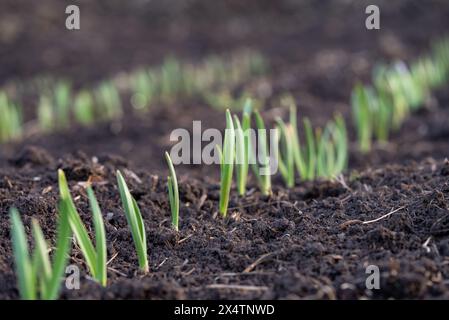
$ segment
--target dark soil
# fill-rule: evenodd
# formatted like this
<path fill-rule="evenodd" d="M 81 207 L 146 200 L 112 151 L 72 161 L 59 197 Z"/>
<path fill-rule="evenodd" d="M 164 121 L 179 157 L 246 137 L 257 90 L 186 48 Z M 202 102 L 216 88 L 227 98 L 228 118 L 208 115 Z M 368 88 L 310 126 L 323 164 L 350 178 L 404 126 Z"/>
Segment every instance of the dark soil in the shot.
<path fill-rule="evenodd" d="M 90 128 L 75 128 L 54 134 L 29 136 L 23 141 L 0 146 L 0 299 L 18 298 L 10 242 L 8 208 L 17 206 L 27 227 L 32 217 L 38 218 L 47 237 L 53 239 L 58 192 L 56 170 L 64 168 L 83 220 L 90 225 L 91 218 L 83 185 L 91 176 L 105 219 L 108 239 L 109 285 L 105 290 L 88 279 L 82 256 L 77 248 L 72 249 L 71 262 L 83 268 L 82 290 L 63 292 L 62 298 L 214 299 L 290 298 L 350 299 L 355 298 L 449 298 L 447 283 L 449 272 L 449 165 L 446 160 L 449 148 L 449 96 L 446 88 L 437 93 L 424 109 L 413 115 L 387 145 L 379 145 L 368 155 L 362 156 L 351 145 L 350 169 L 341 182 L 298 183 L 294 189 L 285 189 L 280 179 L 276 178 L 272 197 L 261 196 L 253 184 L 244 198 L 232 197 L 230 217 L 223 219 L 216 214 L 219 188 L 217 167 L 180 166 L 181 220 L 179 235 L 171 230 L 163 153 L 170 148 L 169 134 L 178 127 L 191 129 L 192 120 L 202 120 L 203 127 L 223 128 L 224 114 L 194 101 L 186 101 L 167 107 L 155 107 L 145 116 L 129 114 L 115 123 L 102 123 Z M 261 50 L 270 61 L 271 69 L 267 80 L 272 86 L 273 96 L 288 89 L 299 99 L 301 116 L 309 116 L 314 124 L 321 125 L 339 110 L 350 121 L 349 94 L 356 79 L 368 81 L 373 64 L 379 61 L 410 60 L 427 51 L 430 40 L 442 36 L 449 26 L 449 7 L 441 1 L 369 1 L 382 7 L 382 30 L 375 33 L 364 30 L 364 1 L 257 1 L 189 2 L 184 6 L 175 5 L 176 1 L 164 1 L 141 8 L 132 0 L 125 8 L 122 1 L 78 1 L 86 15 L 83 32 L 68 34 L 63 27 L 63 5 L 56 1 L 36 1 L 5 1 L 0 6 L 0 17 L 10 28 L 0 28 L 0 82 L 47 73 L 68 77 L 79 85 L 88 84 L 121 71 L 160 62 L 167 53 L 174 52 L 183 60 L 198 60 L 210 53 L 228 52 L 245 46 Z M 119 199 L 115 177 L 115 169 L 122 170 L 143 213 L 146 225 L 151 273 L 143 276 L 137 269 L 137 258 Z M 365 290 L 366 267 L 371 264 L 379 266 L 381 273 L 381 290 Z M 269 121 L 286 111 L 274 106 L 263 113 Z M 376 222 L 364 223 L 390 214 Z M 236 32 L 237 26 L 247 32 Z"/>
<path fill-rule="evenodd" d="M 449 253 L 449 162 L 424 162 L 406 166 L 388 166 L 350 177 L 340 183 L 320 182 L 300 185 L 288 191 L 276 186 L 271 197 L 263 197 L 252 187 L 244 198 L 232 197 L 229 218 L 223 219 L 216 214 L 219 185 L 183 176 L 180 181 L 181 221 L 179 235 L 170 229 L 170 215 L 167 200 L 166 180 L 145 171 L 132 171 L 123 159 L 103 158 L 97 163 L 80 154 L 54 161 L 42 150 L 33 150 L 13 164 L 0 169 L 0 210 L 6 213 L 9 207 L 17 205 L 27 226 L 31 217 L 38 217 L 48 237 L 54 237 L 55 208 L 57 199 L 56 168 L 63 168 L 67 174 L 73 195 L 84 221 L 90 223 L 91 217 L 82 183 L 94 176 L 94 187 L 106 219 L 109 258 L 114 257 L 109 266 L 109 286 L 105 290 L 83 277 L 80 291 L 64 291 L 63 298 L 143 298 L 147 299 L 188 298 L 194 299 L 281 298 L 449 298 L 445 280 L 449 275 L 448 257 Z M 123 170 L 142 211 L 146 226 L 151 272 L 145 277 L 137 269 L 137 259 L 120 202 L 114 173 L 117 168 Z M 8 214 L 3 214 L 0 219 L 1 276 L 0 298 L 17 298 L 12 264 Z M 365 290 L 365 268 L 371 264 L 379 266 L 381 273 L 381 290 Z M 84 266 L 81 253 L 75 248 L 72 252 L 72 263 Z M 394 211 L 392 214 L 376 222 L 366 223 Z M 232 288 L 233 284 L 246 287 Z"/>

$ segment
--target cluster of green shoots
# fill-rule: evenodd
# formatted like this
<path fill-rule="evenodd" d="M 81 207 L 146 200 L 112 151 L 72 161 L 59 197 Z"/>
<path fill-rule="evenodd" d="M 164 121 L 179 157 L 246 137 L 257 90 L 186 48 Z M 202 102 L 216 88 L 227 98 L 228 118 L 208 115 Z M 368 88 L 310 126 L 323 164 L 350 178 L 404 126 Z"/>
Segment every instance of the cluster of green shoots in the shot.
<path fill-rule="evenodd" d="M 214 106 L 223 105 L 223 91 L 225 99 L 233 99 L 231 92 L 233 88 L 246 82 L 252 77 L 264 74 L 267 68 L 267 64 L 261 55 L 251 51 L 243 51 L 232 54 L 227 60 L 216 56 L 207 57 L 201 64 L 182 63 L 172 57 L 167 58 L 160 67 L 152 68 L 142 68 L 128 75 L 128 86 L 131 93 L 131 104 L 138 110 L 147 110 L 151 104 L 158 103 L 168 104 L 187 98 L 199 98 Z"/>
<path fill-rule="evenodd" d="M 109 120 L 117 118 L 122 115 L 122 104 L 118 89 L 112 81 L 103 81 L 98 86 L 91 90 L 83 89 L 77 92 L 73 92 L 71 84 L 67 81 L 61 81 L 49 87 L 41 93 L 37 110 L 37 115 L 39 126 L 43 131 L 50 131 L 67 128 L 73 119 L 78 123 L 84 125 L 89 125 L 98 120 Z"/>
<path fill-rule="evenodd" d="M 348 143 L 347 132 L 345 122 L 341 115 L 336 115 L 334 120 L 327 123 L 324 129 L 316 128 L 314 131 L 308 118 L 303 118 L 303 123 L 305 142 L 301 143 L 298 133 L 296 108 L 293 104 L 290 108 L 290 119 L 287 124 L 280 118 L 277 119 L 277 126 L 280 133 L 279 138 L 280 148 L 278 160 L 279 166 L 279 170 L 285 182 L 288 187 L 293 187 L 295 183 L 295 172 L 302 180 L 309 181 L 318 178 L 334 178 L 346 169 L 348 156 Z"/>
<path fill-rule="evenodd" d="M 7 96 L 5 92 L 0 92 L 0 143 L 15 139 L 20 137 L 22 133 L 22 115 L 21 108 L 17 105 L 13 104 Z"/>
<path fill-rule="evenodd" d="M 60 284 L 68 259 L 68 255 L 70 251 L 70 236 L 71 232 L 69 224 L 69 218 L 64 203 L 60 202 L 59 208 L 56 247 L 52 262 L 49 256 L 49 248 L 37 220 L 32 220 L 32 230 L 34 241 L 34 251 L 29 251 L 25 229 L 17 209 L 11 209 L 10 213 L 11 219 L 11 233 L 19 291 L 22 299 L 31 300 L 39 299 L 50 300 L 58 298 L 60 288 Z"/>
<path fill-rule="evenodd" d="M 357 132 L 359 147 L 362 152 L 370 151 L 373 139 L 385 144 L 391 132 L 399 129 L 410 113 L 423 106 L 433 90 L 442 86 L 449 81 L 449 39 L 435 43 L 431 55 L 421 58 L 414 62 L 408 67 L 404 62 L 397 62 L 390 66 L 378 66 L 374 72 L 372 86 L 355 85 L 352 95 L 352 104 L 354 120 Z"/>
<path fill-rule="evenodd" d="M 173 228 L 177 231 L 179 230 L 179 212 L 180 208 L 179 191 L 177 178 L 175 170 L 170 156 L 166 151 L 165 156 L 169 170 L 170 175 L 167 178 L 168 193 L 172 219 L 172 224 Z"/>
<path fill-rule="evenodd" d="M 59 169 L 58 176 L 60 196 L 56 246 L 55 252 L 51 261 L 49 253 L 54 250 L 47 243 L 37 220 L 32 219 L 32 232 L 34 243 L 34 250 L 30 252 L 24 226 L 17 209 L 12 208 L 10 212 L 11 220 L 11 232 L 16 271 L 20 296 L 24 299 L 43 299 L 47 300 L 56 299 L 59 294 L 63 275 L 68 262 L 71 249 L 71 237 L 73 236 L 89 270 L 91 278 L 103 286 L 107 286 L 107 257 L 106 234 L 102 213 L 91 186 L 86 187 L 87 197 L 89 201 L 95 237 L 95 243 L 91 240 L 87 227 L 83 222 L 72 198 L 64 172 Z M 146 274 L 149 270 L 146 236 L 145 228 L 141 212 L 136 201 L 131 194 L 122 175 L 118 170 L 117 175 L 118 187 L 124 211 L 132 236 L 138 259 L 139 268 Z"/>
<path fill-rule="evenodd" d="M 312 180 L 319 178 L 334 178 L 346 168 L 348 156 L 348 142 L 346 126 L 343 117 L 338 115 L 322 129 L 318 128 L 314 131 L 310 122 L 307 118 L 303 120 L 305 143 L 302 143 L 298 131 L 296 107 L 290 99 L 290 118 L 288 124 L 280 118 L 276 119 L 275 141 L 271 141 L 269 146 L 266 127 L 262 117 L 258 111 L 251 108 L 251 100 L 247 100 L 243 112 L 241 122 L 237 116 L 232 116 L 230 111 L 226 110 L 226 124 L 225 135 L 222 148 L 218 148 L 220 159 L 221 177 L 220 188 L 219 211 L 222 216 L 227 215 L 234 170 L 236 174 L 236 184 L 239 195 L 244 196 L 246 192 L 249 170 L 251 168 L 262 194 L 271 195 L 271 178 L 269 148 L 273 152 L 281 175 L 287 187 L 294 187 L 297 175 L 303 181 Z M 257 131 L 257 149 L 252 133 L 251 120 L 253 113 Z"/>
<path fill-rule="evenodd" d="M 0 142 L 8 141 L 20 136 L 24 126 L 21 115 L 20 101 L 26 96 L 32 97 L 36 101 L 36 110 L 37 128 L 43 131 L 52 131 L 68 128 L 73 122 L 83 125 L 90 125 L 98 121 L 107 121 L 120 118 L 124 112 L 123 102 L 128 95 L 133 109 L 139 111 L 146 111 L 153 104 L 164 104 L 173 103 L 182 99 L 199 99 L 213 106 L 223 105 L 234 106 L 239 106 L 246 96 L 235 99 L 231 93 L 234 88 L 239 88 L 253 77 L 263 75 L 267 69 L 267 64 L 264 58 L 258 53 L 246 50 L 233 53 L 228 57 L 210 56 L 198 64 L 182 63 L 173 57 L 166 58 L 160 67 L 141 68 L 128 74 L 121 74 L 114 78 L 103 81 L 91 88 L 82 88 L 76 91 L 70 81 L 48 77 L 38 77 L 28 82 L 13 82 L 9 84 L 10 89 L 15 94 L 8 96 L 5 90 L 0 92 L 0 113 L 5 116 L 0 117 Z"/>

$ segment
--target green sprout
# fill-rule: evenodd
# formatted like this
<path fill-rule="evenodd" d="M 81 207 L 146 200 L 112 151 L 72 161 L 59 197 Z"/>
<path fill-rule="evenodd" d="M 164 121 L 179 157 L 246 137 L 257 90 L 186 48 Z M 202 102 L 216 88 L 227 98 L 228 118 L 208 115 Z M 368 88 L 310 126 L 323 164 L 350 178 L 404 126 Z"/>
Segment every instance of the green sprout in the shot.
<path fill-rule="evenodd" d="M 280 173 L 288 187 L 293 187 L 295 183 L 295 168 L 302 180 L 312 180 L 318 177 L 325 178 L 332 178 L 341 173 L 347 167 L 348 147 L 347 132 L 344 120 L 341 115 L 337 115 L 334 121 L 329 122 L 323 131 L 319 128 L 314 131 L 310 122 L 306 117 L 304 120 L 304 132 L 306 139 L 306 143 L 301 146 L 299 138 L 297 124 L 296 107 L 293 100 L 289 99 L 290 109 L 290 118 L 289 123 L 285 123 L 281 118 L 276 118 L 277 128 L 280 135 L 278 136 L 279 142 L 278 163 Z"/>
<path fill-rule="evenodd" d="M 279 170 L 288 188 L 294 187 L 295 182 L 294 152 L 295 146 L 293 136 L 293 129 L 290 123 L 288 126 L 281 118 L 276 118 L 277 125 L 277 129 L 280 134 L 278 135 L 280 151 L 278 155 L 278 160 Z"/>
<path fill-rule="evenodd" d="M 55 129 L 67 128 L 70 123 L 70 109 L 71 87 L 69 82 L 65 81 L 61 81 L 56 84 L 45 84 L 49 87 L 43 88 L 42 93 L 41 92 L 38 107 L 38 117 L 40 128 L 45 131 L 49 131 Z"/>
<path fill-rule="evenodd" d="M 160 84 L 160 96 L 163 102 L 170 103 L 173 99 L 180 91 L 181 82 L 182 77 L 181 66 L 179 62 L 175 58 L 170 56 L 165 59 L 160 72 L 161 83 Z"/>
<path fill-rule="evenodd" d="M 19 107 L 11 102 L 9 100 L 5 92 L 0 92 L 0 142 L 5 142 L 16 138 L 20 136 L 22 132 L 22 122 L 21 111 Z"/>
<path fill-rule="evenodd" d="M 397 94 L 402 94 L 405 99 L 407 107 L 411 110 L 415 110 L 421 106 L 425 100 L 425 96 L 426 84 L 423 84 L 422 81 L 428 82 L 424 79 L 418 79 L 414 77 L 405 63 L 401 62 L 397 62 L 394 66 L 393 72 L 395 72 L 397 77 L 400 90 Z M 431 63 L 430 68 L 434 65 Z"/>
<path fill-rule="evenodd" d="M 255 175 L 259 184 L 259 186 L 263 195 L 271 195 L 271 185 L 270 164 L 270 160 L 268 154 L 268 145 L 267 134 L 265 124 L 263 118 L 257 110 L 254 112 L 258 138 L 257 150 L 258 154 L 256 157 L 257 161 L 251 161 L 252 168 Z"/>
<path fill-rule="evenodd" d="M 61 285 L 61 281 L 67 264 L 70 247 L 70 227 L 67 214 L 64 206 L 61 202 L 60 207 L 58 220 L 56 248 L 52 264 L 49 255 L 50 251 L 38 222 L 34 218 L 32 221 L 32 228 L 35 245 L 34 251 L 30 254 L 25 229 L 17 209 L 13 208 L 10 210 L 11 228 L 11 233 L 14 257 L 20 297 L 25 300 L 33 300 L 37 299 L 52 300 L 56 299 L 59 295 Z"/>
<path fill-rule="evenodd" d="M 352 93 L 352 109 L 356 128 L 357 132 L 358 141 L 360 150 L 364 153 L 371 151 L 371 141 L 373 132 L 372 119 L 371 117 L 372 115 L 368 92 L 366 88 L 360 84 L 357 84 L 354 89 Z"/>
<path fill-rule="evenodd" d="M 300 177 L 307 181 L 308 176 L 307 163 L 303 153 L 301 149 L 300 141 L 298 133 L 297 116 L 297 112 L 295 103 L 292 97 L 285 102 L 290 103 L 290 121 L 291 141 L 293 154 L 293 158 L 296 169 Z"/>
<path fill-rule="evenodd" d="M 132 196 L 126 183 L 120 171 L 117 171 L 117 178 L 120 195 L 128 224 L 129 225 L 137 253 L 140 268 L 143 272 L 148 273 L 149 271 L 149 267 L 147 253 L 147 248 L 146 235 L 144 223 L 140 210 L 136 201 Z"/>
<path fill-rule="evenodd" d="M 40 96 L 38 107 L 38 122 L 41 129 L 45 131 L 49 131 L 53 129 L 54 125 L 54 115 L 53 108 L 51 100 L 47 95 L 44 94 Z"/>
<path fill-rule="evenodd" d="M 69 82 L 65 81 L 59 81 L 54 88 L 54 104 L 56 108 L 56 111 L 58 127 L 63 128 L 67 128 L 69 125 L 70 116 L 69 114 L 70 104 L 71 90 L 71 86 Z"/>
<path fill-rule="evenodd" d="M 305 118 L 303 119 L 303 123 L 306 142 L 304 145 L 301 144 L 298 132 L 297 114 L 295 102 L 291 98 L 286 101 L 290 105 L 289 118 L 289 124 L 286 124 L 278 120 L 278 124 L 281 135 L 280 139 L 284 138 L 284 143 L 290 143 L 290 146 L 284 144 L 281 154 L 279 164 L 280 171 L 286 181 L 287 184 L 292 185 L 294 178 L 292 171 L 291 157 L 293 157 L 293 162 L 297 172 L 302 180 L 312 180 L 315 178 L 316 162 L 316 144 L 312 126 L 309 119 Z M 282 159 L 282 154 L 284 155 Z"/>
<path fill-rule="evenodd" d="M 447 82 L 449 77 L 449 38 L 444 39 L 438 42 L 433 45 L 433 58 L 436 62 L 437 67 L 437 71 L 441 74 L 440 77 L 441 81 L 435 81 L 436 86 L 440 86 Z M 431 74 L 428 76 L 432 76 Z"/>
<path fill-rule="evenodd" d="M 252 101 L 251 99 L 247 99 L 244 106 L 242 118 L 242 123 L 234 114 L 234 123 L 236 138 L 236 173 L 237 187 L 239 195 L 243 196 L 246 191 L 246 183 L 247 185 L 249 167 L 251 147 L 251 137 L 250 133 L 251 125 Z"/>
<path fill-rule="evenodd" d="M 342 115 L 340 114 L 335 116 L 335 120 L 332 131 L 336 145 L 336 150 L 337 154 L 336 159 L 336 164 L 335 168 L 334 175 L 338 174 L 342 172 L 347 168 L 348 164 L 348 135 L 346 126 L 345 121 Z"/>
<path fill-rule="evenodd" d="M 316 144 L 314 138 L 312 126 L 310 121 L 307 117 L 303 121 L 306 139 L 306 148 L 300 152 L 305 155 L 305 160 L 307 171 L 305 178 L 306 180 L 310 180 L 314 179 L 315 175 L 316 165 Z"/>
<path fill-rule="evenodd" d="M 103 81 L 97 88 L 94 93 L 96 101 L 100 108 L 102 117 L 107 120 L 118 118 L 122 115 L 122 109 L 121 100 L 118 91 L 113 82 L 109 81 Z"/>
<path fill-rule="evenodd" d="M 78 122 L 84 125 L 88 125 L 94 122 L 94 108 L 92 95 L 86 90 L 82 90 L 76 95 L 74 103 L 74 116 L 77 121 Z"/>
<path fill-rule="evenodd" d="M 172 161 L 168 152 L 165 152 L 165 157 L 169 168 L 170 174 L 167 179 L 168 187 L 169 199 L 171 211 L 172 219 L 172 225 L 177 232 L 179 229 L 179 197 L 178 184 L 175 170 Z"/>
<path fill-rule="evenodd" d="M 135 73 L 131 75 L 131 88 L 132 92 L 131 101 L 132 106 L 137 110 L 147 110 L 152 99 L 154 94 L 154 90 L 155 84 L 150 72 L 144 70 L 140 70 Z"/>
<path fill-rule="evenodd" d="M 87 230 L 80 217 L 75 206 L 69 190 L 66 178 L 64 172 L 60 169 L 58 172 L 58 177 L 61 201 L 64 205 L 63 208 L 69 218 L 70 226 L 82 252 L 93 278 L 103 286 L 106 286 L 107 282 L 107 269 L 106 265 L 107 261 L 105 228 L 100 208 L 93 191 L 90 185 L 87 189 L 87 192 L 92 213 L 95 232 L 96 248 L 94 246 L 89 237 Z"/>
<path fill-rule="evenodd" d="M 253 106 L 253 101 L 248 98 L 245 103 L 243 111 L 242 120 L 241 126 L 244 134 L 244 158 L 243 156 L 244 161 L 239 173 L 238 172 L 239 182 L 239 191 L 242 196 L 245 192 L 249 167 L 250 158 L 251 152 L 251 137 L 250 133 L 251 127 L 251 117 Z"/>
<path fill-rule="evenodd" d="M 238 117 L 234 114 L 234 123 L 236 142 L 236 152 L 235 156 L 236 164 L 236 170 L 237 188 L 239 195 L 243 196 L 246 191 L 246 184 L 248 180 L 249 159 L 250 155 L 251 147 L 251 138 L 250 134 L 251 124 L 251 115 L 252 109 L 251 100 L 247 99 L 243 112 L 242 119 L 242 124 Z"/>
<path fill-rule="evenodd" d="M 229 201 L 232 182 L 233 170 L 235 158 L 235 131 L 233 121 L 231 114 L 228 109 L 226 112 L 226 127 L 224 141 L 220 159 L 221 165 L 221 182 L 220 187 L 219 210 L 220 214 L 226 218 Z"/>
<path fill-rule="evenodd" d="M 324 178 L 333 178 L 342 172 L 347 167 L 347 156 L 348 152 L 347 139 L 347 132 L 344 120 L 341 115 L 337 115 L 334 121 L 328 122 L 322 134 L 319 129 L 316 136 L 317 146 L 317 157 L 316 176 Z"/>

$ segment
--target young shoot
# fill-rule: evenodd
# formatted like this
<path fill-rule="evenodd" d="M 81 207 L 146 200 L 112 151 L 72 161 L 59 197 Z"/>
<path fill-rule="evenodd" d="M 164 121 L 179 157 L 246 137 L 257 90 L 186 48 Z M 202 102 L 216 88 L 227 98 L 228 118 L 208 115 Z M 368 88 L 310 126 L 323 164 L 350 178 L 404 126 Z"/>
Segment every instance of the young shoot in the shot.
<path fill-rule="evenodd" d="M 51 100 L 47 95 L 43 94 L 42 94 L 39 99 L 38 110 L 37 109 L 38 117 L 38 122 L 41 129 L 41 130 L 45 131 L 49 131 L 53 129 L 54 127 L 54 120 L 55 122 L 53 108 Z"/>
<path fill-rule="evenodd" d="M 70 117 L 69 108 L 70 110 L 71 87 L 70 83 L 67 81 L 59 81 L 54 88 L 54 104 L 56 108 L 57 122 L 59 128 L 65 128 L 69 126 Z"/>
<path fill-rule="evenodd" d="M 165 152 L 165 157 L 169 168 L 170 174 L 167 178 L 168 189 L 170 206 L 172 218 L 172 225 L 175 230 L 179 232 L 179 194 L 177 178 L 175 170 L 172 161 L 168 152 Z"/>
<path fill-rule="evenodd" d="M 94 119 L 93 99 L 91 94 L 87 90 L 82 90 L 76 95 L 74 103 L 74 114 L 75 118 L 80 124 L 87 125 L 93 123 Z"/>
<path fill-rule="evenodd" d="M 278 160 L 279 170 L 286 184 L 286 186 L 290 188 L 294 186 L 295 182 L 294 152 L 294 146 L 293 131 L 290 123 L 288 126 L 281 118 L 276 118 L 277 125 L 277 129 L 280 134 L 278 136 L 279 142 L 279 146 L 280 150 L 278 154 Z"/>
<path fill-rule="evenodd" d="M 131 101 L 132 106 L 137 110 L 147 110 L 150 104 L 154 94 L 154 89 L 155 85 L 150 73 L 146 70 L 140 70 L 131 75 L 131 88 L 132 92 Z"/>
<path fill-rule="evenodd" d="M 346 168 L 347 164 L 347 156 L 348 152 L 347 147 L 347 133 L 345 123 L 341 115 L 337 115 L 334 121 L 329 122 L 322 133 L 319 129 L 316 136 L 317 152 L 317 165 L 316 176 L 324 178 L 334 178 Z"/>
<path fill-rule="evenodd" d="M 32 219 L 32 230 L 34 241 L 34 251 L 30 252 L 28 247 L 25 229 L 17 209 L 13 208 L 10 210 L 11 228 L 11 233 L 16 272 L 18 283 L 19 292 L 22 299 L 27 300 L 43 299 L 44 300 L 53 300 L 58 298 L 61 285 L 61 281 L 66 267 L 70 250 L 70 227 L 64 204 L 60 203 L 60 207 L 58 221 L 56 247 L 52 263 L 49 254 L 50 250 L 37 220 Z"/>
<path fill-rule="evenodd" d="M 291 143 L 291 147 L 293 155 L 294 164 L 299 175 L 302 179 L 307 180 L 308 178 L 308 167 L 306 159 L 304 156 L 306 153 L 301 150 L 302 149 L 298 133 L 297 117 L 297 113 L 296 106 L 292 98 L 287 100 L 290 105 L 290 117 Z"/>
<path fill-rule="evenodd" d="M 252 165 L 253 171 L 258 181 L 261 191 L 263 195 L 271 195 L 271 184 L 270 165 L 270 161 L 268 153 L 268 142 L 267 133 L 264 121 L 257 109 L 254 113 L 255 117 L 256 126 L 258 134 L 257 155 L 256 157 L 257 161 L 251 161 Z"/>
<path fill-rule="evenodd" d="M 315 159 L 316 155 L 314 135 L 310 122 L 307 118 L 303 120 L 306 144 L 302 145 L 298 134 L 297 111 L 294 99 L 290 96 L 285 96 L 280 100 L 283 105 L 289 106 L 289 123 L 285 123 L 281 118 L 276 119 L 280 152 L 278 152 L 278 163 L 280 172 L 286 184 L 290 186 L 294 185 L 295 178 L 294 167 L 302 180 L 312 180 L 315 176 Z"/>
<path fill-rule="evenodd" d="M 5 92 L 0 92 L 0 142 L 8 141 L 16 138 L 20 136 L 22 132 L 22 121 L 21 112 L 20 108 L 9 100 Z"/>
<path fill-rule="evenodd" d="M 110 81 L 103 81 L 99 86 L 94 93 L 96 101 L 99 105 L 102 118 L 108 120 L 117 118 L 121 116 L 123 112 L 122 113 L 122 109 L 121 100 L 118 91 L 114 84 Z"/>
<path fill-rule="evenodd" d="M 219 210 L 220 214 L 224 217 L 226 217 L 227 213 L 232 183 L 233 170 L 235 158 L 235 131 L 233 121 L 231 114 L 228 109 L 226 112 L 226 127 L 225 134 L 221 156 L 221 182 L 220 187 Z"/>
<path fill-rule="evenodd" d="M 168 103 L 172 101 L 180 91 L 180 87 L 182 83 L 182 73 L 181 66 L 178 60 L 170 56 L 165 59 L 160 72 L 160 91 L 161 89 L 160 96 L 162 101 Z"/>
<path fill-rule="evenodd" d="M 120 195 L 126 218 L 131 231 L 132 236 L 135 246 L 138 258 L 139 266 L 143 272 L 148 273 L 149 271 L 149 267 L 147 253 L 147 248 L 146 235 L 145 228 L 142 216 L 140 210 L 136 201 L 132 196 L 126 183 L 120 171 L 117 171 L 117 178 Z"/>
<path fill-rule="evenodd" d="M 278 157 L 279 170 L 285 182 L 288 187 L 293 187 L 295 182 L 295 168 L 302 180 L 312 180 L 318 177 L 328 178 L 332 178 L 343 171 L 347 167 L 348 146 L 346 125 L 342 116 L 337 114 L 334 121 L 327 124 L 324 131 L 319 128 L 314 131 L 310 122 L 306 117 L 304 120 L 304 133 L 306 140 L 305 144 L 301 145 L 299 139 L 297 125 L 296 107 L 290 99 L 290 122 L 286 123 L 280 118 L 276 119 L 278 131 L 280 132 L 279 141 L 279 147 L 280 151 Z"/>
<path fill-rule="evenodd" d="M 96 198 L 90 185 L 87 189 L 87 193 L 93 217 L 93 221 L 95 232 L 95 238 L 96 242 L 94 246 L 90 239 L 88 232 L 79 215 L 72 199 L 64 172 L 60 169 L 58 172 L 58 177 L 61 201 L 64 205 L 63 208 L 69 218 L 70 226 L 77 241 L 93 278 L 103 286 L 107 286 L 107 269 L 106 265 L 107 261 L 106 242 L 105 229 L 101 211 Z"/>
<path fill-rule="evenodd" d="M 310 121 L 307 117 L 303 121 L 304 128 L 306 140 L 306 146 L 301 150 L 301 154 L 305 155 L 304 161 L 306 164 L 306 171 L 305 180 L 312 180 L 315 178 L 317 150 L 316 143 L 314 138 L 313 129 Z"/>
<path fill-rule="evenodd" d="M 244 146 L 244 155 L 243 157 L 244 161 L 242 167 L 238 176 L 239 178 L 239 191 L 242 196 L 245 192 L 248 176 L 249 166 L 251 151 L 251 137 L 250 133 L 251 125 L 251 118 L 253 107 L 253 100 L 248 98 L 247 98 L 244 106 L 241 125 L 242 126 L 242 130 L 244 134 L 243 140 Z"/>
<path fill-rule="evenodd" d="M 360 150 L 364 153 L 370 152 L 371 148 L 371 141 L 373 132 L 372 117 L 371 109 L 369 99 L 369 95 L 367 89 L 360 84 L 357 84 L 354 89 L 352 93 L 352 107 L 355 125 L 357 132 L 358 141 Z"/>

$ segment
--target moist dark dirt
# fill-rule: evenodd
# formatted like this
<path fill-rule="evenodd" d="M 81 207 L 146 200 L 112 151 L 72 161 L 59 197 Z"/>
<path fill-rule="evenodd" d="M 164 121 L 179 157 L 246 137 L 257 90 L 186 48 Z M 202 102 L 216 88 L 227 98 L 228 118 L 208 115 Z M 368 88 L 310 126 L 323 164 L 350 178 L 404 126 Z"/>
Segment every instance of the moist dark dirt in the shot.
<path fill-rule="evenodd" d="M 273 194 L 269 197 L 261 196 L 252 180 L 246 197 L 238 198 L 233 191 L 228 219 L 217 215 L 219 167 L 179 166 L 181 207 L 179 234 L 171 230 L 163 151 L 170 149 L 169 135 L 174 128 L 191 128 L 193 120 L 202 120 L 203 129 L 210 127 L 223 129 L 224 114 L 196 101 L 183 101 L 172 106 L 154 107 L 147 115 L 134 115 L 128 111 L 122 120 L 50 134 L 33 134 L 22 141 L 0 146 L 0 299 L 18 298 L 11 248 L 8 208 L 18 206 L 28 230 L 32 216 L 39 220 L 48 239 L 54 240 L 57 198 L 57 168 L 64 169 L 81 216 L 91 230 L 91 218 L 84 189 L 85 182 L 91 179 L 104 216 L 108 240 L 108 288 L 102 288 L 89 279 L 80 251 L 74 246 L 70 262 L 82 269 L 81 290 L 63 290 L 63 299 L 182 299 L 269 299 L 436 298 L 449 298 L 447 283 L 449 275 L 449 164 L 444 160 L 449 150 L 448 128 L 449 100 L 446 87 L 433 96 L 423 109 L 409 118 L 387 145 L 376 145 L 371 153 L 362 157 L 351 144 L 350 168 L 340 182 L 297 182 L 296 188 L 286 189 L 279 178 L 275 177 Z M 85 16 L 83 32 L 68 34 L 63 27 L 62 5 L 57 1 L 5 1 L 1 6 L 3 26 L 0 30 L 1 83 L 16 78 L 23 79 L 47 72 L 72 79 L 78 87 L 141 65 L 157 64 L 170 52 L 187 61 L 196 61 L 210 53 L 225 53 L 243 47 L 251 47 L 265 54 L 271 66 L 267 80 L 274 94 L 289 90 L 298 98 L 300 116 L 309 116 L 314 124 L 321 125 L 339 110 L 350 124 L 349 94 L 357 79 L 369 81 L 372 66 L 379 61 L 410 60 L 427 51 L 430 39 L 437 38 L 447 32 L 449 8 L 438 1 L 377 1 L 382 8 L 382 30 L 368 33 L 364 27 L 364 1 L 257 1 L 191 2 L 185 6 L 174 6 L 169 2 L 142 10 L 131 1 L 125 8 L 116 1 L 79 1 Z M 137 270 L 137 258 L 119 199 L 115 175 L 117 169 L 122 170 L 143 213 L 148 241 L 150 273 L 144 276 Z M 367 265 L 380 266 L 380 290 L 366 290 Z M 286 112 L 275 106 L 262 112 L 268 121 Z M 32 104 L 25 107 L 26 117 L 34 112 Z M 21 19 L 23 12 L 30 12 L 30 17 Z"/>
<path fill-rule="evenodd" d="M 388 166 L 363 172 L 338 182 L 301 183 L 289 190 L 275 186 L 272 197 L 261 196 L 253 185 L 244 198 L 232 196 L 228 218 L 224 219 L 217 215 L 219 185 L 182 176 L 180 180 L 181 218 L 179 234 L 171 229 L 165 179 L 145 171 L 132 171 L 123 159 L 104 158 L 96 162 L 79 153 L 54 161 L 40 149 L 39 159 L 28 157 L 0 169 L 0 210 L 6 213 L 1 215 L 0 298 L 18 298 L 13 270 L 7 209 L 12 206 L 18 207 L 29 231 L 30 217 L 38 218 L 47 237 L 54 238 L 55 209 L 58 196 L 56 170 L 61 167 L 66 172 L 75 202 L 83 219 L 90 227 L 91 221 L 84 185 L 88 179 L 92 181 L 104 215 L 108 242 L 108 256 L 111 260 L 108 266 L 109 286 L 104 289 L 87 279 L 82 255 L 76 247 L 72 250 L 71 263 L 82 268 L 81 290 L 63 291 L 62 298 L 129 298 L 156 299 L 179 298 L 202 299 L 241 299 L 320 298 L 326 299 L 383 298 L 449 298 L 445 280 L 449 275 L 449 209 L 449 162 L 428 161 L 406 166 Z M 148 239 L 150 274 L 142 275 L 137 269 L 137 259 L 128 227 L 120 203 L 115 176 L 115 169 L 122 170 L 142 211 Z M 381 281 L 380 290 L 365 290 L 366 267 L 373 264 L 380 267 Z"/>

